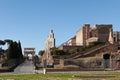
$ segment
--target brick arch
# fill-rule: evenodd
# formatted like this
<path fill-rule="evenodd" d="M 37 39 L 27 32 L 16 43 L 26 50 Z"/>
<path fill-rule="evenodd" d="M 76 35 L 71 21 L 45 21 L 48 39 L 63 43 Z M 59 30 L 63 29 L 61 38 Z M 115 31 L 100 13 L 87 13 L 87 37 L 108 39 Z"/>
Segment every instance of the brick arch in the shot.
<path fill-rule="evenodd" d="M 116 55 L 113 53 L 109 52 L 105 52 L 101 55 L 102 57 L 107 54 L 110 55 L 110 58 L 115 58 Z"/>
<path fill-rule="evenodd" d="M 103 59 L 110 59 L 110 56 L 112 55 L 108 54 L 104 54 L 103 57 Z"/>

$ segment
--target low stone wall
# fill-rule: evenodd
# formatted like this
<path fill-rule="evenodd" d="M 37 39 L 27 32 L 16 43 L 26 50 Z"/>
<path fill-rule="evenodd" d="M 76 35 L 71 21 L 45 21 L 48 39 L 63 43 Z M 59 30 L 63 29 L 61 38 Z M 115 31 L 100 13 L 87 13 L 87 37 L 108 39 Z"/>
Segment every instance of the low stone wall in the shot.
<path fill-rule="evenodd" d="M 74 65 L 78 66 L 82 68 L 104 68 L 103 65 L 103 59 L 96 58 L 98 59 L 94 58 L 87 58 L 89 59 L 85 58 L 84 60 L 84 58 L 80 60 L 73 60 L 75 59 L 71 60 L 64 60 L 64 65 Z"/>
<path fill-rule="evenodd" d="M 92 69 L 94 68 L 68 68 L 64 69 L 46 69 L 46 72 L 61 72 L 74 71 L 104 71 L 104 69 L 102 68 L 100 69 L 96 68 Z"/>
<path fill-rule="evenodd" d="M 0 72 L 9 72 L 14 71 L 15 68 L 20 64 L 24 62 L 24 60 L 23 59 L 19 60 L 21 59 L 13 59 L 9 60 L 1 64 L 1 67 Z"/>

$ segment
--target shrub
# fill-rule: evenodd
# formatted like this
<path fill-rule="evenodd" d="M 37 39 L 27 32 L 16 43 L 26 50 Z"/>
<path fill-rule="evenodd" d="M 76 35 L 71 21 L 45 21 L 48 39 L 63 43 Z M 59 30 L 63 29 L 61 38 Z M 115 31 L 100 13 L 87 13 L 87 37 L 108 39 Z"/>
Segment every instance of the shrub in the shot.
<path fill-rule="evenodd" d="M 43 55 L 45 51 L 44 50 L 40 50 L 38 54 L 41 56 Z"/>
<path fill-rule="evenodd" d="M 85 51 L 86 49 L 85 45 L 84 47 L 82 47 L 81 46 L 80 51 Z"/>
<path fill-rule="evenodd" d="M 64 55 L 68 55 L 69 53 L 67 51 L 59 50 L 56 49 L 52 51 L 52 55 L 59 56 L 57 55 L 62 55 L 60 56 Z"/>
<path fill-rule="evenodd" d="M 103 44 L 104 46 L 105 42 L 90 42 L 89 45 L 91 46 L 95 46 L 101 44 Z"/>

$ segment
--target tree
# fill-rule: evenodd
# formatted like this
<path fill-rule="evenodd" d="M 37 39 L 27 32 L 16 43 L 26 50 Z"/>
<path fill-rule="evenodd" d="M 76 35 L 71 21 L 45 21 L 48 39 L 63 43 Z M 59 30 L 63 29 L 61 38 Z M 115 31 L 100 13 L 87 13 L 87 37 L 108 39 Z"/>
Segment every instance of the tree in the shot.
<path fill-rule="evenodd" d="M 12 52 L 13 48 L 12 50 L 13 46 L 13 42 L 12 41 L 9 45 L 6 56 L 9 61 L 12 57 L 12 56 L 13 50 Z"/>
<path fill-rule="evenodd" d="M 59 56 L 68 55 L 69 53 L 67 51 L 55 49 L 52 51 L 52 55 Z"/>
<path fill-rule="evenodd" d="M 13 42 L 12 51 L 13 52 L 12 55 L 13 55 L 12 58 L 19 58 L 19 52 L 18 48 L 18 44 L 15 40 L 15 42 Z"/>
<path fill-rule="evenodd" d="M 13 41 L 14 40 L 7 39 L 3 41 L 9 45 L 10 45 Z"/>
<path fill-rule="evenodd" d="M 5 45 L 5 42 L 2 40 L 0 40 L 0 46 L 3 45 Z M 0 47 L 0 52 L 4 52 L 5 51 L 1 48 L 3 47 Z"/>
<path fill-rule="evenodd" d="M 8 61 L 10 59 L 18 59 L 23 58 L 21 46 L 20 40 L 17 44 L 16 40 L 15 42 L 11 41 L 8 48 L 7 53 L 7 57 Z"/>
<path fill-rule="evenodd" d="M 44 50 L 40 50 L 38 54 L 41 56 L 42 56 L 45 51 Z"/>
<path fill-rule="evenodd" d="M 0 41 L 0 45 L 5 45 L 5 41 L 1 40 Z"/>
<path fill-rule="evenodd" d="M 18 48 L 19 58 L 23 59 L 22 49 L 20 40 L 18 43 Z"/>

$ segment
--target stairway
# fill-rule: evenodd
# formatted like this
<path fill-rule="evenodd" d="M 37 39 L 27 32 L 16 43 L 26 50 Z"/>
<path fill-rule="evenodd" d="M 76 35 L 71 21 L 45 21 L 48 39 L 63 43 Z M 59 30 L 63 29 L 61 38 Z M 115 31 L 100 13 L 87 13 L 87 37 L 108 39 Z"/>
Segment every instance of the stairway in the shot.
<path fill-rule="evenodd" d="M 84 51 L 80 51 L 72 54 L 68 56 L 65 56 L 64 59 L 76 59 L 80 57 L 84 56 L 93 52 L 100 49 L 105 47 L 109 45 L 105 44 L 105 45 L 102 44 L 95 46 L 91 48 L 87 49 Z"/>
<path fill-rule="evenodd" d="M 80 55 L 74 56 L 73 59 L 75 59 L 83 57 L 90 57 L 91 55 L 95 55 L 95 52 L 104 48 L 108 47 L 109 45 L 110 44 L 105 44 L 105 45 L 97 47 L 94 49 L 88 51 Z"/>

